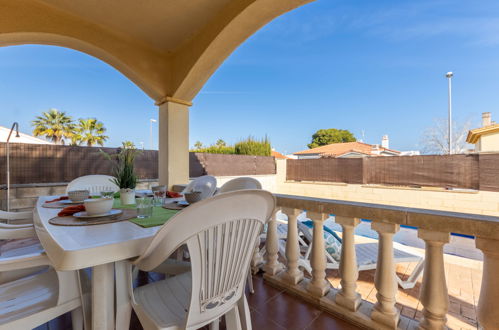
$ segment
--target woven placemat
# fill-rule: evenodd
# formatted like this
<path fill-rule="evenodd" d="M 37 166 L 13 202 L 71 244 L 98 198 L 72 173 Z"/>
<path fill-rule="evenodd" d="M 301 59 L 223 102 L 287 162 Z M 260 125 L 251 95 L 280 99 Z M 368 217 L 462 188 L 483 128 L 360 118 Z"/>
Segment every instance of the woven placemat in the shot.
<path fill-rule="evenodd" d="M 168 203 L 164 205 L 163 204 L 163 208 L 171 210 L 182 210 L 188 206 L 189 205 L 182 206 L 177 203 Z"/>
<path fill-rule="evenodd" d="M 47 208 L 63 208 L 69 206 L 80 205 L 84 203 L 71 203 L 73 204 L 64 203 L 57 201 L 58 202 L 53 202 L 49 203 L 45 202 L 43 205 L 42 203 L 42 207 Z"/>
<path fill-rule="evenodd" d="M 114 217 L 104 217 L 84 219 L 79 219 L 72 216 L 62 217 L 55 217 L 49 220 L 49 224 L 64 226 L 84 226 L 104 224 L 118 222 L 135 218 L 137 217 L 137 213 L 136 209 L 122 209 L 123 212 L 119 215 Z"/>

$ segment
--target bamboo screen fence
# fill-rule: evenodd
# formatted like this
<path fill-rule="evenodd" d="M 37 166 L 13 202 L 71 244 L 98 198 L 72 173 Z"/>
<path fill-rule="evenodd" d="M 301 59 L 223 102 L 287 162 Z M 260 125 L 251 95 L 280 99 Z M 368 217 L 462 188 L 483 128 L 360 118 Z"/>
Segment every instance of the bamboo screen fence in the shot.
<path fill-rule="evenodd" d="M 112 175 L 112 163 L 103 156 L 99 150 L 112 154 L 117 152 L 118 148 L 81 147 L 73 146 L 24 144 L 12 143 L 10 147 L 10 162 L 11 184 L 54 183 L 68 182 L 80 176 L 92 174 Z M 208 174 L 213 175 L 242 175 L 275 174 L 275 162 L 273 157 L 207 154 L 201 153 L 190 153 L 190 176 L 195 177 Z M 140 179 L 158 179 L 158 152 L 154 150 L 143 150 L 136 160 L 135 166 L 137 174 Z M 6 143 L 0 143 L 0 184 L 6 184 Z"/>
<path fill-rule="evenodd" d="M 499 191 L 499 154 L 468 154 L 470 155 L 420 156 L 350 158 L 329 158 L 294 160 L 287 160 L 287 180 L 298 181 L 339 182 L 355 184 L 378 184 L 400 186 L 425 186 L 459 188 L 493 191 Z"/>

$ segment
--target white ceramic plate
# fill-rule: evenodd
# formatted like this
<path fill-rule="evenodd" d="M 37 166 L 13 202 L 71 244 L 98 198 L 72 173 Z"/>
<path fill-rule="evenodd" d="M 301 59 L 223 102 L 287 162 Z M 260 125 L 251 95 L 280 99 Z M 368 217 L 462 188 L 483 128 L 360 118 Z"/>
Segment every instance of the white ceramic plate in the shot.
<path fill-rule="evenodd" d="M 108 216 L 115 216 L 120 214 L 124 211 L 117 209 L 113 209 L 107 212 L 107 213 L 95 215 L 88 215 L 87 212 L 83 211 L 84 212 L 78 212 L 72 215 L 75 217 L 78 218 L 92 218 Z"/>

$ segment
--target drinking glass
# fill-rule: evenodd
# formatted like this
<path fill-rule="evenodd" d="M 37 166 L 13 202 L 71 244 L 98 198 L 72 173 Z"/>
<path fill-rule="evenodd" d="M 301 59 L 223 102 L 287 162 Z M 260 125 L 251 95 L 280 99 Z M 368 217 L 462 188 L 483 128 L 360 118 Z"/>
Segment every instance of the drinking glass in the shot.
<path fill-rule="evenodd" d="M 137 218 L 148 218 L 152 216 L 153 210 L 153 198 L 151 197 L 139 197 L 141 198 L 136 198 L 137 216 Z"/>
<path fill-rule="evenodd" d="M 166 195 L 166 186 L 162 185 L 164 186 L 156 186 L 152 187 L 152 191 L 154 196 L 154 206 L 161 206 L 165 203 L 164 202 Z"/>

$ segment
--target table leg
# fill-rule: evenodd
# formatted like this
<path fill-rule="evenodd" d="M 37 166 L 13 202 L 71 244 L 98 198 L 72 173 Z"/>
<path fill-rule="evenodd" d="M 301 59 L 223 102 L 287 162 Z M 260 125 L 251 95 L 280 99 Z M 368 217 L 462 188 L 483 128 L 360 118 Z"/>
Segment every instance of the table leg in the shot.
<path fill-rule="evenodd" d="M 116 329 L 129 329 L 132 307 L 129 295 L 129 286 L 132 279 L 130 278 L 131 274 L 131 265 L 126 261 L 119 261 L 115 263 L 116 281 Z"/>
<path fill-rule="evenodd" d="M 115 288 L 114 281 L 114 262 L 102 265 L 94 266 L 92 270 L 92 330 L 112 330 L 115 328 L 114 309 Z"/>

